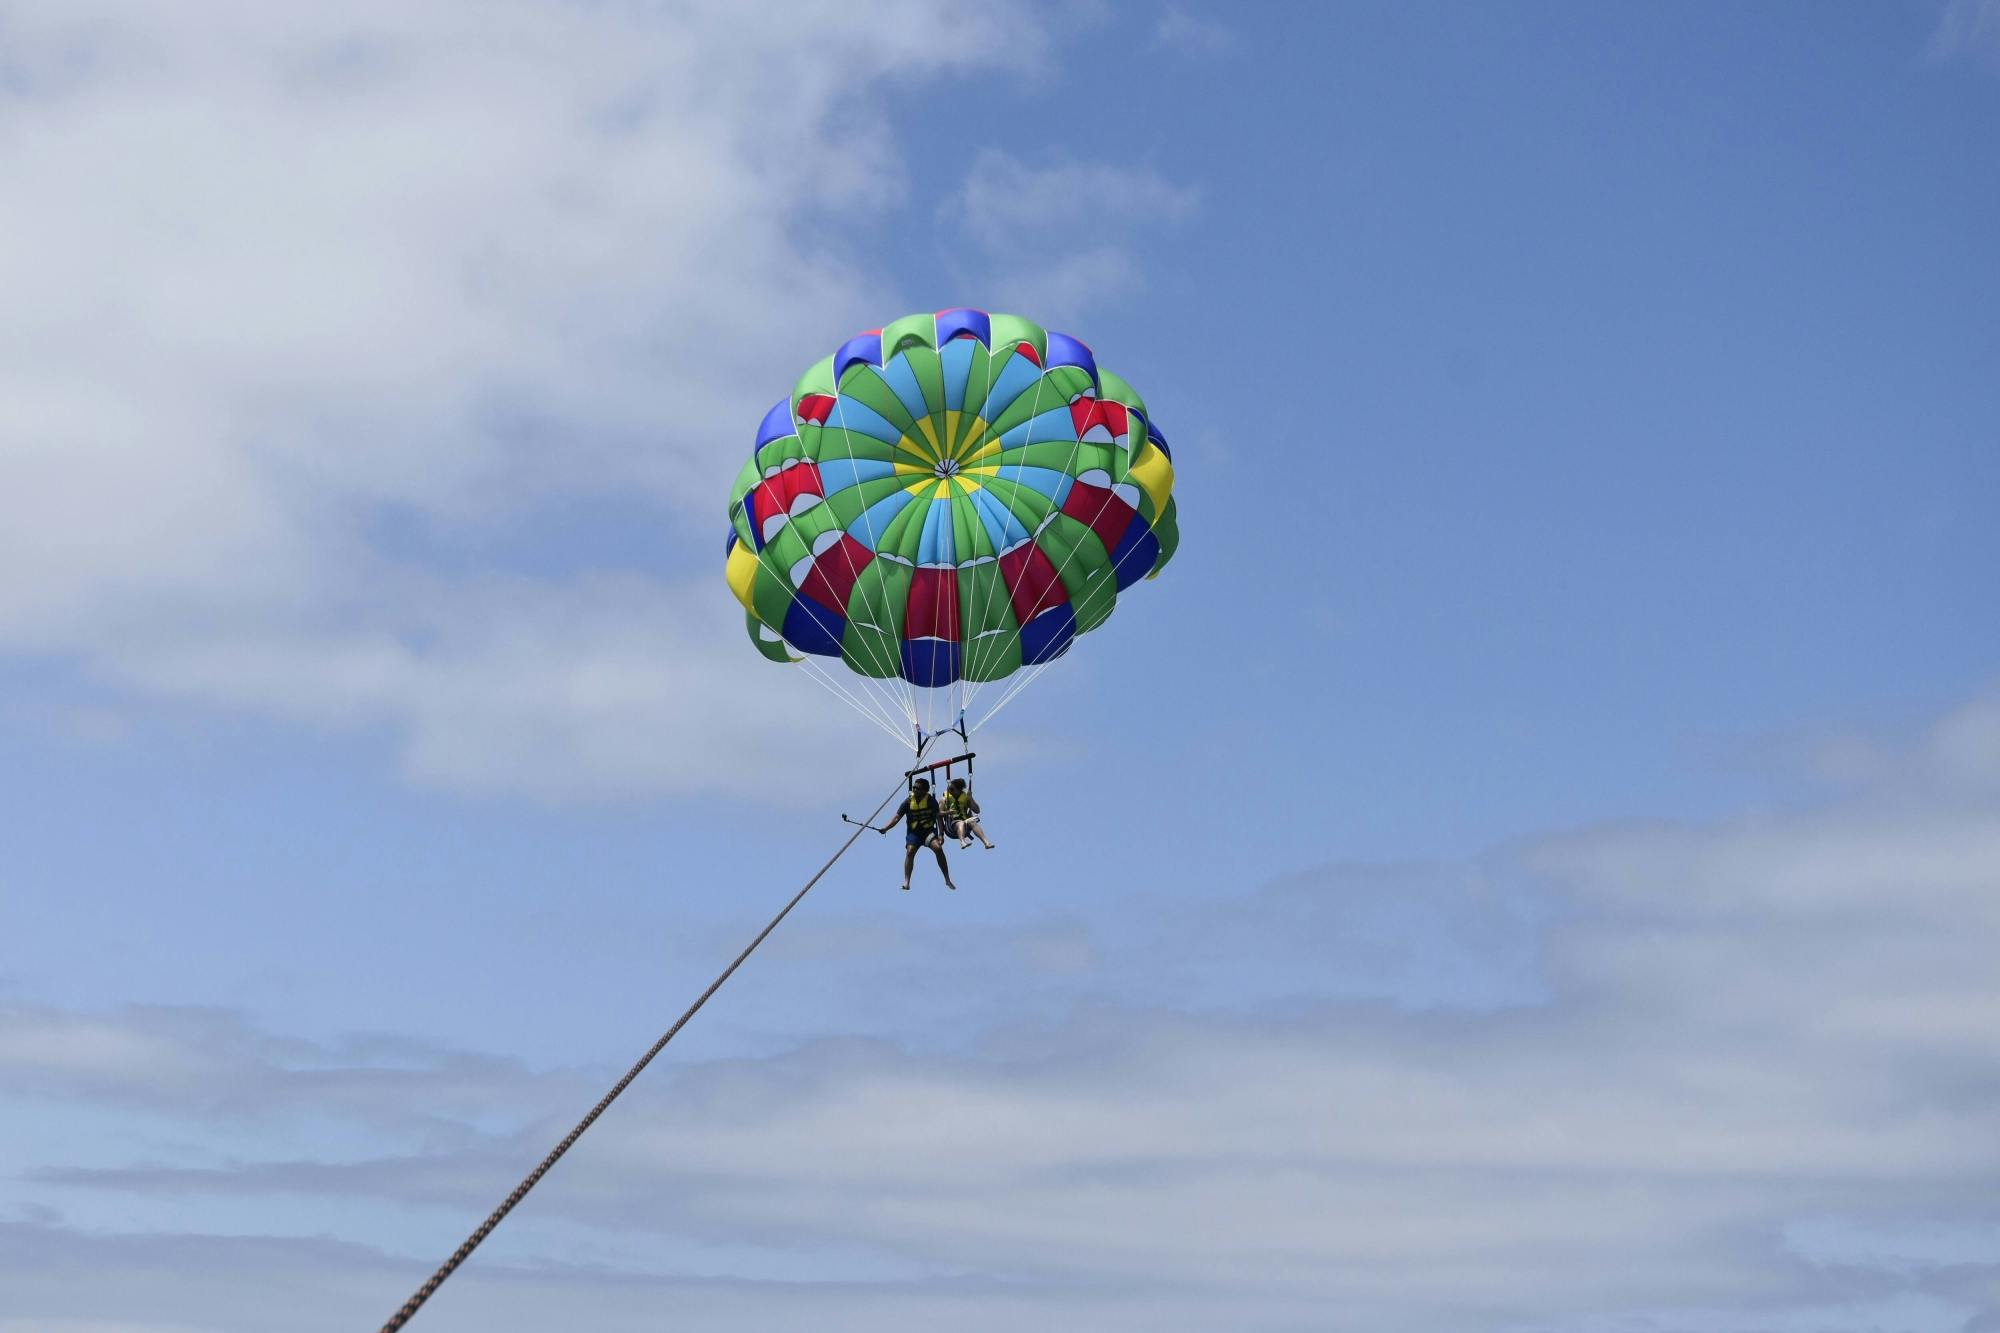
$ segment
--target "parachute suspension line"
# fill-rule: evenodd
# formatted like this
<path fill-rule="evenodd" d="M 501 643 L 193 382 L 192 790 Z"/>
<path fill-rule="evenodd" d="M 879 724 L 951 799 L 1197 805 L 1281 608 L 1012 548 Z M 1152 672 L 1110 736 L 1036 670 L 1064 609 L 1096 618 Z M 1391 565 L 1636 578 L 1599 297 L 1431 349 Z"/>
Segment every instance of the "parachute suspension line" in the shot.
<path fill-rule="evenodd" d="M 893 719 L 886 714 L 879 701 L 871 696 L 866 699 L 858 697 L 847 689 L 833 674 L 814 660 L 812 654 L 802 654 L 798 662 L 810 677 L 823 688 L 845 702 L 865 719 L 894 733 Z"/>
<path fill-rule="evenodd" d="M 379 1333 L 397 1333 L 599 1117 L 751 955 L 851 847 L 860 834 L 905 788 L 900 779 L 891 791 L 815 873 L 653 1045 L 459 1247 L 382 1327 Z"/>
<path fill-rule="evenodd" d="M 908 720 L 911 712 L 905 691 L 900 688 L 900 663 L 891 663 L 885 677 L 881 678 L 858 671 L 852 674 L 859 675 L 870 695 L 881 700 L 884 713 L 890 718 L 893 727 Z M 870 664 L 880 663 L 879 653 L 871 647 Z M 888 681 L 897 681 L 893 687 Z"/>
<path fill-rule="evenodd" d="M 899 735 L 907 713 L 905 702 L 892 690 L 877 679 L 857 671 L 836 676 L 831 667 L 813 661 L 814 666 L 830 678 L 859 679 L 862 692 L 871 700 L 891 731 Z M 812 655 L 806 655 L 804 660 L 812 662 Z"/>
<path fill-rule="evenodd" d="M 848 692 L 828 670 L 812 660 L 812 654 L 804 654 L 798 662 L 807 669 L 807 674 L 829 692 L 840 698 L 864 718 L 900 743 L 902 739 L 902 733 L 894 718 L 877 703 L 872 706 L 863 702 Z"/>
<path fill-rule="evenodd" d="M 867 702 L 852 693 L 814 660 L 815 654 L 800 650 L 800 665 L 806 667 L 808 674 L 830 692 L 843 700 L 864 718 L 885 729 L 893 736 L 897 734 L 892 712 L 879 694 L 867 687 L 873 683 L 866 676 L 861 677 Z M 831 636 L 831 628 L 813 607 L 810 598 L 799 597 L 794 604 L 803 604 L 816 625 Z M 768 550 L 757 553 L 759 562 L 775 575 L 777 571 L 769 564 L 770 554 Z"/>
<path fill-rule="evenodd" d="M 1005 692 L 969 729 L 975 731 L 989 723 L 1002 709 L 1031 685 L 1059 659 L 1052 658 L 1035 666 L 1031 671 L 1009 684 Z"/>
<path fill-rule="evenodd" d="M 876 708 L 882 710 L 879 714 L 865 706 L 844 688 L 832 682 L 831 675 L 820 668 L 820 676 L 826 683 L 866 717 L 878 721 L 893 717 L 893 709 L 885 703 L 877 692 L 880 688 L 870 677 L 862 676 L 863 690 L 874 702 Z M 800 595 L 794 601 L 793 605 L 802 605 L 817 627 L 832 639 L 832 628 L 813 607 L 812 599 Z M 757 552 L 759 564 L 787 584 L 791 581 L 772 566 L 770 549 Z M 818 667 L 812 661 L 814 654 L 800 650 L 800 661 Z M 895 727 L 890 724 L 890 730 L 894 735 Z"/>

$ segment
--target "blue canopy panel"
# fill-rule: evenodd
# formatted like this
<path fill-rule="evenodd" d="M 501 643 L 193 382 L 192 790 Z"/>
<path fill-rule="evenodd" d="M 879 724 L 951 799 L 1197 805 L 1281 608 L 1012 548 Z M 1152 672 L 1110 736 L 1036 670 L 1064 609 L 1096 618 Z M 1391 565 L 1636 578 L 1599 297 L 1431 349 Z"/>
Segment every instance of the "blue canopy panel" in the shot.
<path fill-rule="evenodd" d="M 785 640 L 801 651 L 817 655 L 839 657 L 846 628 L 846 617 L 821 607 L 812 599 L 798 592 L 787 609 L 781 633 Z"/>
<path fill-rule="evenodd" d="M 857 363 L 880 367 L 883 358 L 881 330 L 872 330 L 849 339 L 834 356 L 834 381 L 837 386 L 849 368 Z"/>
<path fill-rule="evenodd" d="M 957 308 L 938 312 L 934 320 L 938 346 L 942 348 L 953 339 L 968 335 L 987 347 L 991 347 L 991 328 L 989 314 L 978 309 Z"/>
<path fill-rule="evenodd" d="M 1071 605 L 1066 602 L 1042 610 L 1021 627 L 1020 638 L 1023 665 L 1035 665 L 1053 660 L 1067 651 L 1076 633 L 1075 613 Z"/>
<path fill-rule="evenodd" d="M 1043 379 L 1042 369 L 1024 356 L 1016 355 L 1008 359 L 1000 374 L 991 384 L 980 415 L 990 422 L 995 420 L 1024 392 Z"/>
<path fill-rule="evenodd" d="M 1011 482 L 1031 489 L 1047 497 L 1055 508 L 1062 508 L 1076 480 L 1069 474 L 1050 468 L 1014 464 L 1000 466 L 995 475 L 995 479 Z"/>
<path fill-rule="evenodd" d="M 928 511 L 924 516 L 917 563 L 921 566 L 951 566 L 956 564 L 955 551 L 954 524 L 952 520 L 952 501 L 948 499 L 935 499 L 930 501 Z"/>
<path fill-rule="evenodd" d="M 1094 357 L 1089 348 L 1079 340 L 1062 333 L 1051 331 L 1047 333 L 1045 361 L 1050 371 L 1060 366 L 1074 366 L 1084 369 L 1091 379 L 1093 386 L 1101 392 L 1101 385 Z"/>
<path fill-rule="evenodd" d="M 923 395 L 921 387 L 905 354 L 900 352 L 890 358 L 879 372 L 881 378 L 902 404 L 912 419 L 920 421 L 929 415 L 930 409 Z"/>
<path fill-rule="evenodd" d="M 848 533 L 872 552 L 879 552 L 878 541 L 901 511 L 915 499 L 908 490 L 899 490 L 868 507 L 847 528 Z"/>
<path fill-rule="evenodd" d="M 1112 559 L 1117 588 L 1121 592 L 1147 575 L 1151 570 L 1159 554 L 1159 541 L 1143 518 L 1135 517 L 1126 526 Z"/>
<path fill-rule="evenodd" d="M 939 351 L 945 398 L 945 406 L 948 411 L 961 411 L 964 407 L 965 389 L 975 355 L 983 356 L 985 352 L 968 337 L 944 344 Z"/>
<path fill-rule="evenodd" d="M 1057 403 L 1037 415 L 1005 432 L 1001 437 L 1003 450 L 1039 443 L 1078 443 L 1079 439 L 1074 419 L 1067 403 Z"/>
<path fill-rule="evenodd" d="M 826 432 L 845 430 L 882 443 L 893 445 L 900 441 L 903 433 L 899 427 L 862 402 L 852 398 L 842 397 L 836 400 L 823 429 L 821 451 L 826 452 Z"/>
<path fill-rule="evenodd" d="M 983 488 L 972 494 L 975 510 L 984 525 L 993 550 L 997 552 L 1007 550 L 1032 536 L 1006 506 L 989 491 Z"/>
<path fill-rule="evenodd" d="M 830 497 L 841 491 L 864 482 L 883 479 L 894 475 L 895 465 L 892 461 L 836 457 L 819 463 L 818 467 L 824 493 Z"/>
<path fill-rule="evenodd" d="M 759 427 L 753 449 L 753 458 L 765 444 L 796 434 L 796 428 L 793 420 L 791 399 L 787 397 L 781 400 L 768 411 Z"/>
<path fill-rule="evenodd" d="M 925 688 L 940 688 L 959 680 L 961 648 L 957 641 L 938 638 L 918 638 L 904 641 L 902 645 L 902 677 L 913 684 Z"/>

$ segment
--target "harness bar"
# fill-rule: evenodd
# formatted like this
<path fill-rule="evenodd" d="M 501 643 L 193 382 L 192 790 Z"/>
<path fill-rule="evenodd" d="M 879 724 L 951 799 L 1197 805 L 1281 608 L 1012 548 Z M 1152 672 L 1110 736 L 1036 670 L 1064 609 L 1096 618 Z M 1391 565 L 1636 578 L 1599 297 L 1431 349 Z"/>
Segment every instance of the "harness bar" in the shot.
<path fill-rule="evenodd" d="M 908 770 L 904 774 L 906 780 L 940 768 L 948 768 L 959 763 L 970 763 L 976 756 L 975 751 L 962 754 Z"/>

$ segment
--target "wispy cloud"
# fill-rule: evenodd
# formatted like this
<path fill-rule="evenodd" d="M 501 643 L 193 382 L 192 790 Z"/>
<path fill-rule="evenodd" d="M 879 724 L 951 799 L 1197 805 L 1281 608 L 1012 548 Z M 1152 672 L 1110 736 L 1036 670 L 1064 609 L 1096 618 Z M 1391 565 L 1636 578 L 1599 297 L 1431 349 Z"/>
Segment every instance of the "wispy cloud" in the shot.
<path fill-rule="evenodd" d="M 429 1134 L 455 1117 L 477 1120 L 499 1105 L 514 1104 L 515 1115 L 533 1114 L 535 1078 L 513 1061 L 396 1037 L 361 1037 L 330 1044 L 272 1034 L 225 1010 L 138 1005 L 106 1013 L 84 1013 L 17 1003 L 0 1008 L 0 1064 L 9 1096 L 43 1102 L 88 1104 L 220 1122 L 268 1121 L 296 1116 L 333 1117 L 384 1132 Z"/>
<path fill-rule="evenodd" d="M 1105 164 L 1062 162 L 1036 167 L 1002 151 L 988 149 L 978 155 L 961 190 L 948 208 L 976 242 L 995 249 L 1022 242 L 1023 238 L 1046 239 L 1157 220 L 1177 220 L 1191 213 L 1199 197 L 1193 189 L 1174 185 L 1152 171 Z"/>
<path fill-rule="evenodd" d="M 1235 50 L 1240 42 L 1234 30 L 1214 19 L 1191 13 L 1176 5 L 1168 9 L 1161 17 L 1155 32 L 1155 41 L 1160 46 L 1194 55 L 1219 55 Z"/>
<path fill-rule="evenodd" d="M 1002 150 L 987 149 L 978 154 L 962 187 L 942 206 L 941 219 L 958 230 L 967 241 L 964 281 L 973 288 L 993 293 L 992 301 L 1045 321 L 1072 320 L 1087 309 L 1137 288 L 1141 267 L 1131 251 L 1135 240 L 1152 227 L 1183 221 L 1199 206 L 1199 191 L 1175 184 L 1149 169 L 1063 159 L 1036 166 Z"/>
<path fill-rule="evenodd" d="M 1939 58 L 1971 57 L 2000 68 L 2000 0 L 1951 0 L 1943 9 L 1931 40 L 1931 54 Z"/>
<path fill-rule="evenodd" d="M 238 623 L 198 639 L 169 632 L 101 673 L 138 689 L 220 708 L 248 708 L 273 716 L 335 729 L 389 723 L 401 733 L 404 774 L 421 784 L 566 801 L 709 791 L 760 794 L 779 765 L 799 779 L 792 791 L 810 790 L 819 781 L 858 777 L 862 753 L 852 745 L 854 722 L 800 679 L 792 691 L 774 687 L 775 672 L 748 672 L 741 609 L 707 580 L 665 582 L 630 576 L 578 576 L 565 579 L 417 578 L 384 576 L 363 623 Z"/>

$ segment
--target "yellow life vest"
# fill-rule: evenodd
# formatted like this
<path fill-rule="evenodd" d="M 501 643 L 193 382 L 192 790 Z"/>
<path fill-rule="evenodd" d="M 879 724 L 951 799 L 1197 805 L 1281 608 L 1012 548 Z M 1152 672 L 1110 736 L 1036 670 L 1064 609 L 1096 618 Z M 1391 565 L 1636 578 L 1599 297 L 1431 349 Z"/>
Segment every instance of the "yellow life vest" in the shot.
<path fill-rule="evenodd" d="M 938 808 L 935 799 L 927 794 L 922 796 L 912 792 L 907 801 L 909 826 L 914 831 L 925 831 L 935 826 L 938 814 Z"/>
<path fill-rule="evenodd" d="M 967 791 L 961 795 L 947 791 L 942 799 L 945 813 L 949 818 L 962 819 L 970 817 L 972 802 L 971 792 Z"/>

